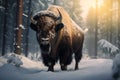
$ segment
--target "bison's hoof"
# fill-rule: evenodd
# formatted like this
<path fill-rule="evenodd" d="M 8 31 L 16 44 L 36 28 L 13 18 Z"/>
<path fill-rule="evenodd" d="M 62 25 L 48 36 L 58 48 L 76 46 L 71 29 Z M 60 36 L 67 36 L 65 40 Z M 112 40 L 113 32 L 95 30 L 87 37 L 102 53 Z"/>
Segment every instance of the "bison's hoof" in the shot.
<path fill-rule="evenodd" d="M 80 68 L 76 67 L 75 70 L 78 70 Z"/>
<path fill-rule="evenodd" d="M 79 68 L 77 63 L 75 66 L 75 70 L 78 70 Z"/>
<path fill-rule="evenodd" d="M 54 72 L 54 71 L 53 67 L 49 67 L 48 70 L 49 71 Z"/>
<path fill-rule="evenodd" d="M 75 70 L 78 70 L 80 68 L 76 67 L 75 66 Z"/>

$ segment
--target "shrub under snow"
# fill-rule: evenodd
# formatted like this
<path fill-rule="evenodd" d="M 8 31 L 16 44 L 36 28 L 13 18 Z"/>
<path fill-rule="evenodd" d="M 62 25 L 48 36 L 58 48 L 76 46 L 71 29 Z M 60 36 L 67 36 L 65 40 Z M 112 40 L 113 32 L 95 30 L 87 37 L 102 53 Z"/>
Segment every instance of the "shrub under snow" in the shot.
<path fill-rule="evenodd" d="M 7 62 L 12 64 L 16 66 L 17 67 L 21 67 L 19 66 L 24 64 L 23 63 L 21 60 L 22 57 L 18 57 L 20 56 L 16 54 L 11 54 L 6 57 L 8 59 Z"/>
<path fill-rule="evenodd" d="M 107 55 L 105 56 L 108 56 L 112 58 L 112 57 L 116 57 L 114 56 L 119 53 L 120 52 L 118 47 L 117 49 L 117 47 L 106 40 L 104 39 L 102 39 L 98 41 L 99 46 L 102 51 Z"/>
<path fill-rule="evenodd" d="M 120 78 L 120 54 L 117 54 L 114 59 L 113 62 L 112 72 L 113 74 L 113 78 L 118 79 L 116 78 Z"/>

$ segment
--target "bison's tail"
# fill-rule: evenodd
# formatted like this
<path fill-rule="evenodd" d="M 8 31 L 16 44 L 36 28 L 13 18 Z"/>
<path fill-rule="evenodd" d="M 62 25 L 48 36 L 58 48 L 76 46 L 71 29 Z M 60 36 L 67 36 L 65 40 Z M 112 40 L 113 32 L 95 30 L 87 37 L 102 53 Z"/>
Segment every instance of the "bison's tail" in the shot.
<path fill-rule="evenodd" d="M 82 31 L 85 33 L 89 32 L 88 31 L 88 28 L 86 28 Z"/>

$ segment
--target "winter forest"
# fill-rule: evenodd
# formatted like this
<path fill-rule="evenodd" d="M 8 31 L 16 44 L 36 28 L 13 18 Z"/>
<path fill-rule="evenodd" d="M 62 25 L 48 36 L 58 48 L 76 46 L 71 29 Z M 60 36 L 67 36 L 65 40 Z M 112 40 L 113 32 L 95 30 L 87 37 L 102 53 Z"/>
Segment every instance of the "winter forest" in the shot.
<path fill-rule="evenodd" d="M 118 68 L 116 67 L 120 66 L 120 61 L 119 63 L 120 57 L 120 0 L 0 0 L 0 80 L 7 80 L 11 79 L 12 80 L 48 80 L 46 79 L 53 80 L 106 80 L 111 80 L 115 77 L 115 80 L 120 80 L 120 79 L 117 79 L 120 74 L 120 67 Z M 83 55 L 82 60 L 79 64 L 80 68 L 77 72 L 70 68 L 73 67 L 74 61 L 73 62 L 69 67 L 69 69 L 68 73 L 63 71 L 63 73 L 59 68 L 57 64 L 55 73 L 47 72 L 47 71 L 46 67 L 42 64 L 41 57 L 41 51 L 39 45 L 37 41 L 36 34 L 30 27 L 31 17 L 32 16 L 39 11 L 41 11 L 46 9 L 51 5 L 57 5 L 62 7 L 67 11 L 70 16 L 84 31 L 85 38 L 84 40 L 83 51 L 82 49 Z M 7 65 L 7 63 L 11 63 L 12 59 L 14 64 L 17 66 L 14 66 L 10 64 Z M 17 78 L 11 74 L 11 71 L 13 71 L 13 74 L 16 74 Z M 17 69 L 18 65 L 20 67 L 22 65 L 22 69 Z M 8 78 L 7 78 L 2 75 L 7 75 L 5 74 L 8 73 Z M 33 77 L 27 74 L 36 74 Z M 93 74 L 90 72 L 93 71 Z M 15 54 L 14 56 L 12 55 Z"/>

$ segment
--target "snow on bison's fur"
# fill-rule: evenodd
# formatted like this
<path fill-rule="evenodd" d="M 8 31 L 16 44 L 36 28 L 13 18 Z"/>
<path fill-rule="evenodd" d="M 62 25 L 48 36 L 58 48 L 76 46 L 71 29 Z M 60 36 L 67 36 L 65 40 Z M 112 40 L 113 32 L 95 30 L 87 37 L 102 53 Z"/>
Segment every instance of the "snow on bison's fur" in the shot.
<path fill-rule="evenodd" d="M 55 63 L 59 60 L 60 65 L 62 70 L 67 70 L 67 65 L 69 65 L 72 61 L 72 56 L 73 52 L 75 55 L 75 59 L 76 63 L 75 66 L 75 70 L 78 69 L 78 64 L 82 57 L 82 52 L 84 37 L 84 33 L 82 29 L 72 20 L 68 14 L 62 7 L 58 6 L 52 5 L 47 10 L 41 11 L 35 14 L 31 19 L 31 23 L 30 27 L 34 30 L 36 31 L 37 39 L 40 46 L 42 58 L 43 58 L 43 64 L 44 62 L 45 66 L 48 66 L 48 71 L 54 71 L 54 67 Z"/>

